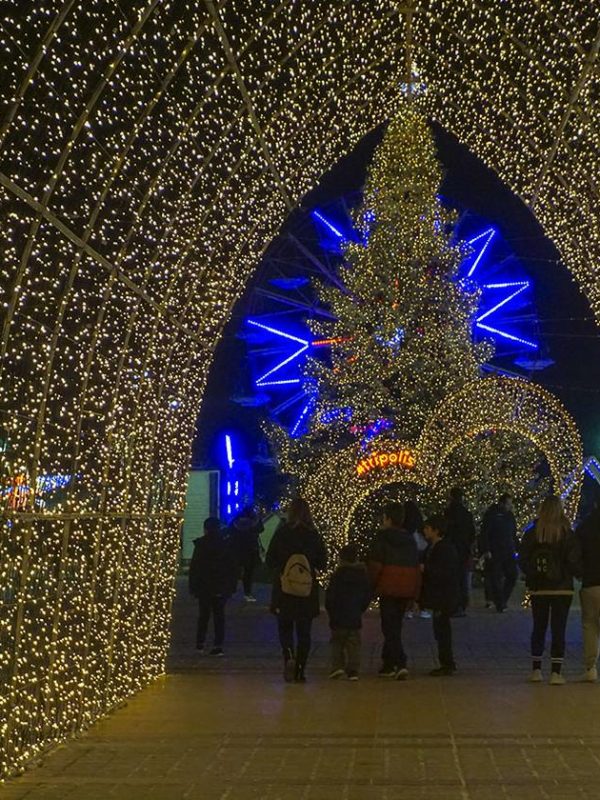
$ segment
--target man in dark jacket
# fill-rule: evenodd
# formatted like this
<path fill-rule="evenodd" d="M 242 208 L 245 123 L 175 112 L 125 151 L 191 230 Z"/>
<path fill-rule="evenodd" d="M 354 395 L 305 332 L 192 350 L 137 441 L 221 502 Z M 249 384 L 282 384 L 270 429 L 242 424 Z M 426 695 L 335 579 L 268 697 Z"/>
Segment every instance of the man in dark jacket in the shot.
<path fill-rule="evenodd" d="M 335 679 L 345 675 L 351 680 L 357 680 L 360 662 L 362 616 L 368 607 L 371 597 L 371 591 L 367 571 L 364 564 L 357 561 L 359 551 L 355 545 L 348 544 L 340 550 L 338 567 L 333 574 L 326 592 L 325 605 L 328 612 L 331 631 L 332 659 L 330 678 Z"/>
<path fill-rule="evenodd" d="M 473 546 L 476 536 L 475 527 L 472 514 L 465 506 L 463 500 L 463 492 L 461 488 L 456 487 L 450 490 L 450 503 L 445 511 L 446 537 L 455 547 L 461 566 L 461 594 L 459 607 L 456 616 L 464 616 L 469 603 L 469 572 Z"/>
<path fill-rule="evenodd" d="M 595 508 L 592 512 L 580 525 L 576 531 L 581 544 L 583 568 L 582 573 L 581 605 L 582 613 L 585 668 L 584 679 L 588 682 L 594 682 L 598 679 L 597 663 L 600 650 L 600 504 L 597 503 Z"/>
<path fill-rule="evenodd" d="M 452 675 L 456 669 L 452 646 L 451 616 L 459 605 L 460 595 L 461 568 L 455 547 L 445 536 L 445 519 L 440 515 L 434 515 L 425 522 L 424 532 L 429 544 L 425 554 L 423 577 L 422 606 L 433 611 L 433 631 L 438 646 L 439 668 L 432 670 L 431 675 L 436 676 Z"/>
<path fill-rule="evenodd" d="M 225 606 L 228 599 L 235 591 L 238 567 L 230 541 L 223 535 L 219 519 L 210 516 L 204 523 L 204 536 L 196 539 L 189 572 L 189 588 L 192 595 L 199 599 L 199 614 L 197 628 L 197 649 L 203 654 L 209 620 L 212 612 L 214 628 L 214 646 L 209 654 L 222 657 L 225 632 Z"/>
<path fill-rule="evenodd" d="M 404 517 L 404 505 L 397 502 L 389 502 L 383 509 L 383 525 L 377 536 L 369 554 L 368 567 L 374 594 L 379 597 L 382 630 L 384 641 L 382 653 L 383 665 L 379 672 L 381 676 L 404 680 L 408 678 L 407 660 L 402 641 L 402 626 L 404 615 L 409 605 L 418 598 L 420 593 L 421 577 L 417 545 L 413 534 L 403 529 Z"/>
<path fill-rule="evenodd" d="M 248 506 L 236 517 L 230 527 L 230 533 L 233 544 L 236 550 L 236 555 L 241 568 L 244 598 L 248 602 L 256 602 L 256 598 L 252 594 L 254 572 L 260 561 L 260 552 L 261 546 L 259 536 L 264 530 L 264 525 L 253 506 Z"/>
<path fill-rule="evenodd" d="M 518 570 L 515 556 L 519 548 L 516 521 L 514 516 L 511 496 L 505 492 L 498 498 L 498 502 L 489 507 L 485 513 L 482 523 L 480 542 L 480 548 L 487 562 L 493 601 L 497 611 L 501 613 L 506 610 L 508 602 L 518 578 Z"/>

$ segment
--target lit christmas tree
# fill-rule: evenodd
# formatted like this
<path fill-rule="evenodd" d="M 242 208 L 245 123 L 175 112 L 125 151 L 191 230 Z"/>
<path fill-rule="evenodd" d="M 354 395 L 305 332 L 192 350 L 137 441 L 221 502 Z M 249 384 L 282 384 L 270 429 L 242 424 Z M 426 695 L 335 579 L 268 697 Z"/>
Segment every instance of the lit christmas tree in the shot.
<path fill-rule="evenodd" d="M 336 320 L 309 322 L 314 338 L 331 342 L 331 362 L 309 358 L 305 368 L 305 390 L 313 398 L 308 432 L 300 438 L 288 437 L 281 428 L 269 431 L 284 470 L 294 476 L 300 490 L 305 477 L 326 454 L 354 444 L 358 451 L 375 446 L 379 435 L 414 447 L 434 408 L 462 386 L 481 377 L 481 366 L 494 354 L 490 342 L 473 342 L 472 325 L 479 298 L 471 284 L 458 279 L 458 270 L 467 253 L 453 238 L 453 215 L 444 208 L 437 197 L 443 179 L 432 133 L 424 117 L 408 106 L 389 125 L 371 165 L 356 222 L 362 241 L 347 244 L 338 286 L 317 284 L 318 299 L 331 311 Z M 476 512 L 504 490 L 527 495 L 530 508 L 539 454 L 524 438 L 491 435 L 468 442 L 450 456 L 436 487 L 412 494 L 428 508 L 444 506 L 450 485 L 464 485 Z M 390 487 L 390 494 L 407 489 Z M 483 471 L 477 457 L 486 462 Z"/>

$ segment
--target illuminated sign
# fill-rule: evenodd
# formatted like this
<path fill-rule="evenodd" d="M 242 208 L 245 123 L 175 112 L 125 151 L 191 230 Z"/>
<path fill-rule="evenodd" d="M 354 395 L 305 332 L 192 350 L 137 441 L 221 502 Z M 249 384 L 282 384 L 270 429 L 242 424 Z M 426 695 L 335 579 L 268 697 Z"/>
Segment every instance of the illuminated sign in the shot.
<path fill-rule="evenodd" d="M 360 460 L 356 466 L 357 475 L 364 475 L 375 469 L 384 469 L 390 467 L 401 467 L 407 469 L 412 469 L 415 467 L 416 457 L 413 451 L 406 449 L 388 452 L 375 452 Z"/>

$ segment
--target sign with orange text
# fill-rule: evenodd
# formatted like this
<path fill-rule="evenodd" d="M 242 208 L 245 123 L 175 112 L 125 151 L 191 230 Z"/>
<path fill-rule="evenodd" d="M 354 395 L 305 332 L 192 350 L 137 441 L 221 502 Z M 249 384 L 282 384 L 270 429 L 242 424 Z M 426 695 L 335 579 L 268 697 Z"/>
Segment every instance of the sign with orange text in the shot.
<path fill-rule="evenodd" d="M 416 462 L 416 456 L 414 452 L 408 449 L 385 452 L 375 452 L 364 458 L 359 461 L 356 466 L 357 475 L 364 475 L 374 470 L 400 467 L 406 469 L 414 469 Z"/>

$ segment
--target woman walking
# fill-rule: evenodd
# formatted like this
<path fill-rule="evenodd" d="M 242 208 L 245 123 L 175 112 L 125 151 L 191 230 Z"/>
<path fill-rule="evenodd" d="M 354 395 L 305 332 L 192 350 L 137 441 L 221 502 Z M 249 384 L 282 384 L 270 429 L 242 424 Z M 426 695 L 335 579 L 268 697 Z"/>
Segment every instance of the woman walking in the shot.
<path fill-rule="evenodd" d="M 271 606 L 271 610 L 277 615 L 279 635 L 284 661 L 284 679 L 288 682 L 305 682 L 305 666 L 310 652 L 312 620 L 319 615 L 319 587 L 317 581 L 317 571 L 325 569 L 327 562 L 327 554 L 322 538 L 315 529 L 307 502 L 300 497 L 291 502 L 286 521 L 278 527 L 272 539 L 266 555 L 266 564 L 275 571 Z"/>
<path fill-rule="evenodd" d="M 573 577 L 581 575 L 581 550 L 579 541 L 571 529 L 564 512 L 560 498 L 550 495 L 542 502 L 536 522 L 524 535 L 519 550 L 519 560 L 530 593 L 533 618 L 533 628 L 531 638 L 532 670 L 530 679 L 533 683 L 542 681 L 542 661 L 548 622 L 551 628 L 551 671 L 550 682 L 553 686 L 565 684 L 565 679 L 561 671 L 564 657 L 567 619 L 574 592 Z"/>

